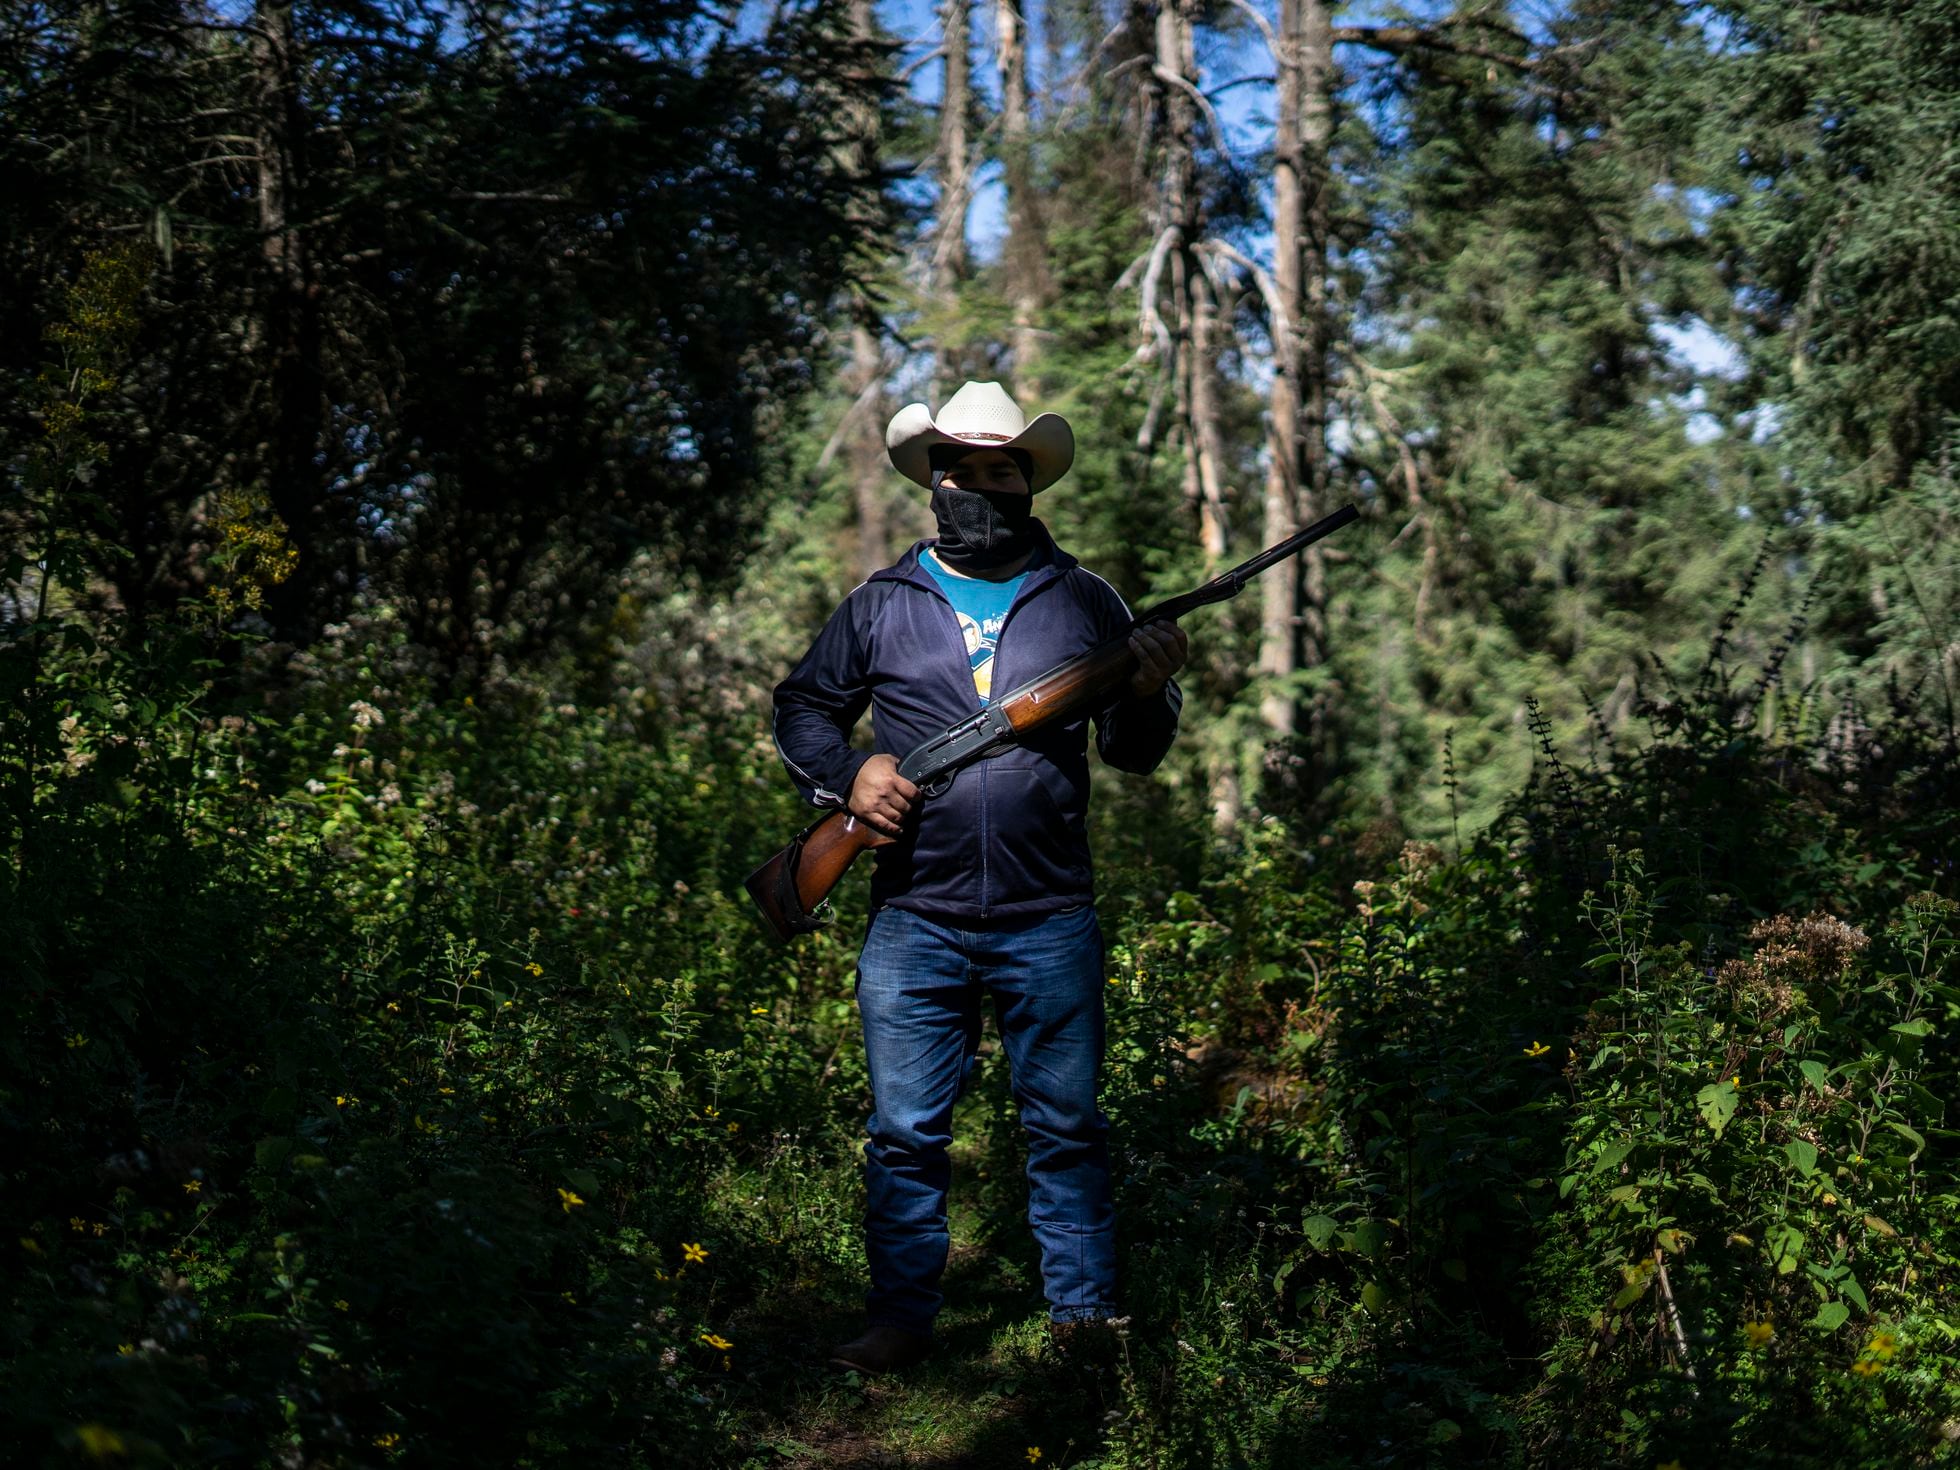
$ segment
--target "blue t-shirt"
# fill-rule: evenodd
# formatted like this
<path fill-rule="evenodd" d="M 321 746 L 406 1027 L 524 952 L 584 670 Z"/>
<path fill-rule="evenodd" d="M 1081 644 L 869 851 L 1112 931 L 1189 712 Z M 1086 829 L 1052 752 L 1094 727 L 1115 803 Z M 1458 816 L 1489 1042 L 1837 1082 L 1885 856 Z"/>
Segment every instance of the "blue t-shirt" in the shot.
<path fill-rule="evenodd" d="M 1004 581 L 992 581 L 956 574 L 946 569 L 929 549 L 920 556 L 920 563 L 938 582 L 952 606 L 964 638 L 977 695 L 983 705 L 990 700 L 993 659 L 1006 613 L 1027 575 L 1026 571 Z"/>

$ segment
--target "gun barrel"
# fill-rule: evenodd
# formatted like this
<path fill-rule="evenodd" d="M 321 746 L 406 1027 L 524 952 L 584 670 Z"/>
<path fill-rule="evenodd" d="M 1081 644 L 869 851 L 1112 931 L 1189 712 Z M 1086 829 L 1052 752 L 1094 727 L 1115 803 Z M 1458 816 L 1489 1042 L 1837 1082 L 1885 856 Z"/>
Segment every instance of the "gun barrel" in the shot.
<path fill-rule="evenodd" d="M 1248 580 L 1281 561 L 1301 551 L 1308 545 L 1358 518 L 1359 512 L 1354 504 L 1348 503 L 1319 521 L 1253 557 L 1226 575 L 1233 579 Z"/>

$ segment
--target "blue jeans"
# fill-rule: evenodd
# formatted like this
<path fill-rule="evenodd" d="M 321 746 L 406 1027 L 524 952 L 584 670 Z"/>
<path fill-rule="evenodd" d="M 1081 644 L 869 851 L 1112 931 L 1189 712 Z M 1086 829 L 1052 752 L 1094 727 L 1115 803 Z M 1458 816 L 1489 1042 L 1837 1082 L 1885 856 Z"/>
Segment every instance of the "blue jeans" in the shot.
<path fill-rule="evenodd" d="M 1115 1268 L 1107 1120 L 1096 1105 L 1097 1079 L 1104 1046 L 1103 944 L 1094 907 L 1086 905 L 1005 928 L 971 931 L 951 928 L 894 907 L 881 908 L 871 920 L 859 964 L 857 991 L 874 1099 L 865 1149 L 869 1319 L 927 1334 L 944 1298 L 938 1289 L 948 1256 L 947 1202 L 952 1110 L 972 1076 L 981 1028 L 981 992 L 991 991 L 1019 1114 L 1028 1135 L 1029 1220 L 1040 1249 L 1044 1290 L 1052 1321 L 1115 1315 Z"/>

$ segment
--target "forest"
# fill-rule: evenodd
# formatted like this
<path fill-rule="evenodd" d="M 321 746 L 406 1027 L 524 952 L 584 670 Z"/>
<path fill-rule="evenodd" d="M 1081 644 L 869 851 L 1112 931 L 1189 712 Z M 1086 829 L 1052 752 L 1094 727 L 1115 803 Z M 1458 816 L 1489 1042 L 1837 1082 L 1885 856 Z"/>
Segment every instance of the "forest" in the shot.
<path fill-rule="evenodd" d="M 1875 1470 L 1960 1463 L 1960 822 L 1960 0 L 389 0 L 0 0 L 0 1252 L 0 1460 L 13 1466 L 690 1466 Z M 742 879 L 811 820 L 772 738 L 772 693 L 851 589 L 935 531 L 926 496 L 887 457 L 887 423 L 974 381 L 1073 425 L 1073 468 L 1034 503 L 1052 537 L 1138 608 L 1186 590 L 1347 503 L 1359 520 L 1188 619 L 1177 740 L 1150 775 L 1097 766 L 1091 812 L 1122 1309 L 1109 1362 L 1054 1351 L 1028 1219 L 1028 1145 L 993 1022 L 954 1120 L 950 1262 L 935 1355 L 901 1375 L 834 1372 L 824 1352 L 863 1321 L 869 1075 L 854 985 L 871 903 L 863 863 L 835 892 L 829 925 L 785 945 L 759 924 Z"/>

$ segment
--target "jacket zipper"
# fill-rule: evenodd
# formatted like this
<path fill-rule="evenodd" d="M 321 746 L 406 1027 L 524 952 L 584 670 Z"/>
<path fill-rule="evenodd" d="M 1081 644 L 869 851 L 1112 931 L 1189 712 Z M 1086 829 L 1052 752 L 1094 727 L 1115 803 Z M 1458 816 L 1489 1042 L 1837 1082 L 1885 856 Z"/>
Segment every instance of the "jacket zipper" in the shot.
<path fill-rule="evenodd" d="M 990 878 L 987 855 L 990 842 L 987 762 L 982 761 L 976 767 L 981 784 L 979 835 L 980 845 L 980 912 L 983 919 L 991 917 L 989 886 Z M 899 578 L 925 590 L 946 609 L 956 651 L 955 666 L 968 659 L 956 614 L 944 592 L 928 574 L 921 572 L 916 582 L 909 576 Z M 1066 573 L 1058 572 L 1031 586 L 1025 581 L 1003 615 L 1001 632 L 995 649 L 995 674 L 1000 672 L 1000 650 L 1007 624 L 1014 613 L 1028 600 L 1030 593 L 1060 579 Z M 984 709 L 972 684 L 970 663 L 966 665 L 963 686 L 975 714 Z"/>

